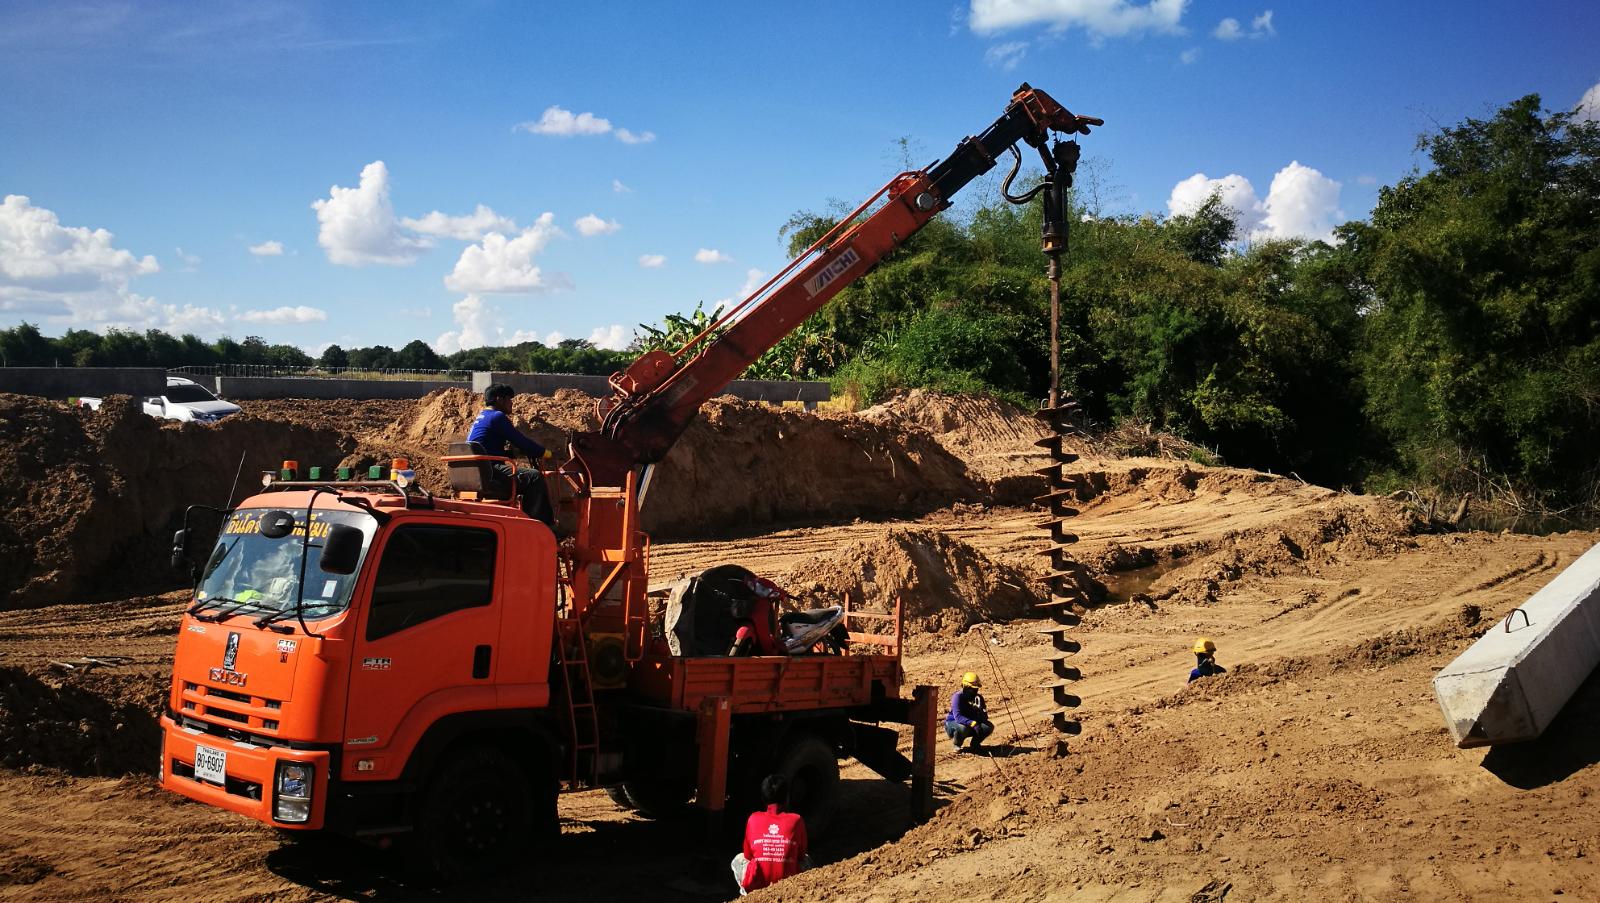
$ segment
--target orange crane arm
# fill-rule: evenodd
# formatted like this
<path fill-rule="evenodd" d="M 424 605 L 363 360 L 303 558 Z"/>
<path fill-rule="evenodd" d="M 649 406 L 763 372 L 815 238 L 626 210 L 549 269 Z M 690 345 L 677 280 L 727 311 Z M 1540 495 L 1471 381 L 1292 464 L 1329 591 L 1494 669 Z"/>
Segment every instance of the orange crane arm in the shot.
<path fill-rule="evenodd" d="M 1073 115 L 1043 91 L 1022 84 L 1004 113 L 979 136 L 965 138 L 949 157 L 924 170 L 900 174 L 743 302 L 723 313 L 713 325 L 676 352 L 650 351 L 610 379 L 612 394 L 601 402 L 602 429 L 574 437 L 573 450 L 589 471 L 591 485 L 620 485 L 624 474 L 637 465 L 659 461 L 698 413 L 701 406 L 844 288 L 862 276 L 950 204 L 956 192 L 995 165 L 997 156 L 1024 142 L 1037 149 L 1048 171 L 1055 172 L 1056 160 L 1045 147 L 1052 133 L 1085 134 L 1102 120 Z"/>

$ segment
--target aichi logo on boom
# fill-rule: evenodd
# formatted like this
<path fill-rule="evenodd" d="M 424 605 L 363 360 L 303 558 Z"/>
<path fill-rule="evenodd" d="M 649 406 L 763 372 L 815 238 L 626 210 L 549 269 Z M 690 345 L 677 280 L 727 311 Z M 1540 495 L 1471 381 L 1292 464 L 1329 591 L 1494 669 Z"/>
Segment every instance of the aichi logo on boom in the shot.
<path fill-rule="evenodd" d="M 852 248 L 847 247 L 839 256 L 825 266 L 821 272 L 807 281 L 805 285 L 808 295 L 813 297 L 859 262 L 861 258 Z"/>

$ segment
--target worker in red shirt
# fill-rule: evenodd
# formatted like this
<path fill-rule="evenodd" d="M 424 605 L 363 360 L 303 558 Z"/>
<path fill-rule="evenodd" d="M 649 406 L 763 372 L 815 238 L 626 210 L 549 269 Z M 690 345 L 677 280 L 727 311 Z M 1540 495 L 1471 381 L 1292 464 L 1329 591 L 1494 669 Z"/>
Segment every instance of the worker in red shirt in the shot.
<path fill-rule="evenodd" d="M 789 795 L 789 782 L 783 775 L 770 775 L 761 782 L 761 793 L 767 809 L 753 814 L 748 818 L 742 852 L 732 860 L 732 868 L 742 896 L 750 891 L 762 888 L 811 867 L 806 848 L 808 844 L 804 821 L 799 814 L 785 811 Z"/>

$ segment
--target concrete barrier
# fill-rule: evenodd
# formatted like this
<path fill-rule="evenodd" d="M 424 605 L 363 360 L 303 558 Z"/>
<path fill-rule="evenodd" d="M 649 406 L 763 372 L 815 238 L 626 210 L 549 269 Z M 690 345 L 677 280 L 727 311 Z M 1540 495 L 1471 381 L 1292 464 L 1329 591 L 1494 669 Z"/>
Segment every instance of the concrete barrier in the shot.
<path fill-rule="evenodd" d="M 495 372 L 474 372 L 472 387 L 475 392 L 481 392 L 491 384 L 500 383 L 510 385 L 516 392 L 549 395 L 562 388 L 575 389 L 595 397 L 606 395 L 610 390 L 607 377 L 572 374 L 538 374 Z M 801 401 L 807 409 L 814 409 L 816 403 L 831 399 L 831 387 L 827 382 L 788 380 L 735 380 L 718 395 L 732 395 L 746 400 L 779 403 L 787 401 Z"/>
<path fill-rule="evenodd" d="M 1434 677 L 1434 690 L 1449 729 L 1460 748 L 1533 740 L 1543 732 L 1600 661 L 1600 548 L 1598 544 L 1559 574 Z"/>
<path fill-rule="evenodd" d="M 166 371 L 160 368 L 65 367 L 61 368 L 33 367 L 2 367 L 0 371 L 0 392 L 4 392 L 60 399 L 81 396 L 100 396 L 119 394 L 141 397 L 164 394 Z"/>
<path fill-rule="evenodd" d="M 214 377 L 216 394 L 228 400 L 301 398 L 318 399 L 405 399 L 420 398 L 436 390 L 448 388 L 469 388 L 465 382 L 422 380 L 382 380 L 260 377 L 223 377 Z M 196 378 L 197 382 L 210 388 L 211 378 Z"/>

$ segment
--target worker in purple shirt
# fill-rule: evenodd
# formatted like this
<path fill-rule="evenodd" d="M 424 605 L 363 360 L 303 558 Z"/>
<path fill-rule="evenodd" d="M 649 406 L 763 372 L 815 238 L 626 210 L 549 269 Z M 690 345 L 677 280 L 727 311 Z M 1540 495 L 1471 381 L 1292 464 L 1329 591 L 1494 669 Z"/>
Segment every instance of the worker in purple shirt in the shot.
<path fill-rule="evenodd" d="M 981 686 L 981 680 L 975 672 L 967 672 L 962 676 L 961 687 L 952 697 L 949 711 L 945 723 L 945 731 L 957 750 L 961 749 L 963 740 L 971 738 L 969 751 L 976 752 L 981 751 L 981 744 L 993 731 L 994 727 L 989 717 L 984 699 L 978 691 Z"/>
<path fill-rule="evenodd" d="M 511 457 L 508 445 L 522 451 L 534 463 L 551 456 L 541 445 L 518 430 L 509 418 L 514 393 L 510 385 L 493 384 L 484 391 L 484 409 L 478 414 L 469 431 L 467 441 L 478 443 L 486 456 Z M 505 479 L 514 479 L 523 512 L 530 518 L 538 519 L 554 529 L 554 519 L 542 475 L 536 466 L 517 470 L 508 463 L 496 463 L 493 468 Z"/>

